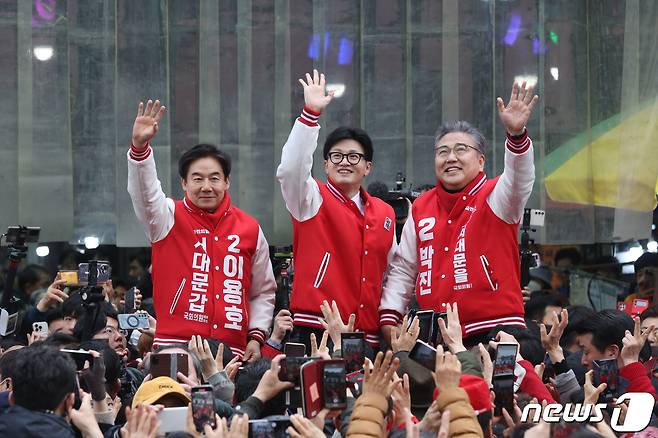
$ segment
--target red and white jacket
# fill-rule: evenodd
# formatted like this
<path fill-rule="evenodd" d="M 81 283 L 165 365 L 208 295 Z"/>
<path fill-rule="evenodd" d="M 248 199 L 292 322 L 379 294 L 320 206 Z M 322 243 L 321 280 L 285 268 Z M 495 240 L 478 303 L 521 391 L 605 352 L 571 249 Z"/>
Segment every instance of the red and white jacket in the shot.
<path fill-rule="evenodd" d="M 282 152 L 281 162 L 277 170 L 277 176 L 287 208 L 293 218 L 295 272 L 291 305 L 295 325 L 322 328 L 320 306 L 323 300 L 335 300 L 344 320 L 353 312 L 356 316 L 356 329 L 364 332 L 367 341 L 375 345 L 379 343 L 379 320 L 378 313 L 383 279 L 397 247 L 395 236 L 395 215 L 393 209 L 382 200 L 370 196 L 362 189 L 351 200 L 330 181 L 325 184 L 314 179 L 311 174 L 313 159 L 319 133 L 318 114 L 304 108 L 302 114 L 296 121 Z"/>
<path fill-rule="evenodd" d="M 137 217 L 145 227 L 147 235 L 152 243 L 152 272 L 155 308 L 158 321 L 154 345 L 165 345 L 187 343 L 192 335 L 214 338 L 227 343 L 235 354 L 240 356 L 244 353 L 248 336 L 263 343 L 272 321 L 276 285 L 269 257 L 269 247 L 261 229 L 255 219 L 232 205 L 228 191 L 215 212 L 211 213 L 198 208 L 187 197 L 177 201 L 165 197 L 158 179 L 152 150 L 149 145 L 143 152 L 132 147 L 128 155 L 128 188 Z"/>
<path fill-rule="evenodd" d="M 488 331 L 498 324 L 525 327 L 524 314 L 519 275 L 518 224 L 522 217 L 525 204 L 531 193 L 535 175 L 532 143 L 526 132 L 519 140 L 507 136 L 504 171 L 501 176 L 490 180 L 481 172 L 461 192 L 449 193 L 439 184 L 416 199 L 403 230 L 400 245 L 384 288 L 380 310 L 380 325 L 395 325 L 399 323 L 414 291 L 420 308 L 444 312 L 446 303 L 457 303 L 463 332 L 467 336 Z"/>

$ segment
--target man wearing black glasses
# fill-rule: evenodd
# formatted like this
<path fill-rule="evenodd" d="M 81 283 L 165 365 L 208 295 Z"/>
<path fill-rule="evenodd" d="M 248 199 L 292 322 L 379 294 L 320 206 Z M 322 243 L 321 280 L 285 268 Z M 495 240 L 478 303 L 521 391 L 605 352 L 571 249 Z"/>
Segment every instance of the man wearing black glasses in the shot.
<path fill-rule="evenodd" d="M 311 172 L 320 127 L 318 121 L 322 112 L 332 99 L 333 92 L 325 93 L 325 77 L 314 70 L 313 75 L 306 73 L 306 80 L 299 80 L 304 89 L 305 107 L 296 121 L 282 152 L 281 164 L 276 171 L 284 199 L 293 221 L 295 270 L 291 307 L 294 317 L 294 328 L 290 339 L 307 344 L 311 333 L 321 334 L 323 327 L 323 313 L 329 311 L 348 317 L 351 313 L 355 315 L 355 329 L 364 332 L 366 341 L 375 348 L 379 343 L 379 322 L 378 311 L 384 274 L 396 250 L 394 210 L 380 199 L 370 197 L 362 187 L 362 182 L 372 169 L 373 151 L 372 141 L 366 132 L 358 128 L 339 127 L 328 135 L 323 148 L 324 168 L 327 175 L 326 184 L 314 179 Z M 326 301 L 324 312 L 320 306 Z"/>

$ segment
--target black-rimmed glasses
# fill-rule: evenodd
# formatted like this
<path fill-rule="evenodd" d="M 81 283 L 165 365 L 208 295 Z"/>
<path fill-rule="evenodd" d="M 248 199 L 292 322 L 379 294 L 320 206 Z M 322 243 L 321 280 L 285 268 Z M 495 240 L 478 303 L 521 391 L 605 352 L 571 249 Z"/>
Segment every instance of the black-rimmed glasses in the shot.
<path fill-rule="evenodd" d="M 352 152 L 346 154 L 339 152 L 330 152 L 328 155 L 330 162 L 336 165 L 340 164 L 347 157 L 347 162 L 351 165 L 356 165 L 360 162 L 364 155 L 360 153 Z"/>

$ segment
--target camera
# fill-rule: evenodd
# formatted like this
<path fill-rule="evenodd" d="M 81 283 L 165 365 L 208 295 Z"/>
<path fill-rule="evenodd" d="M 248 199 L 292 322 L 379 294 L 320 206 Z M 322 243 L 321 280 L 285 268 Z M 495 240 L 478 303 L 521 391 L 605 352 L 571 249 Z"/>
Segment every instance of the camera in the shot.
<path fill-rule="evenodd" d="M 134 314 L 119 314 L 118 316 L 119 328 L 127 330 L 133 330 L 141 328 L 149 328 L 149 324 L 148 315 L 144 313 L 136 313 Z"/>

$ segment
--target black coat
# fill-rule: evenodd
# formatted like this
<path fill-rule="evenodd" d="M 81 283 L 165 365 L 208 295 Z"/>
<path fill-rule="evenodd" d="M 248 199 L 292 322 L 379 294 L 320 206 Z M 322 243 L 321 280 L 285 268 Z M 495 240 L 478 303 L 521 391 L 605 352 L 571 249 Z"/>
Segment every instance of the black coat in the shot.
<path fill-rule="evenodd" d="M 0 414 L 0 437 L 33 438 L 49 437 L 58 438 L 74 438 L 75 435 L 72 428 L 64 418 L 58 415 L 54 414 L 37 411 L 31 411 L 20 406 L 14 405 L 8 409 L 5 413 Z"/>

